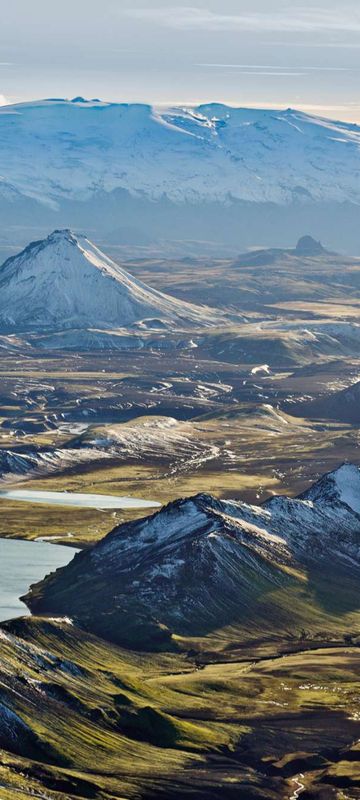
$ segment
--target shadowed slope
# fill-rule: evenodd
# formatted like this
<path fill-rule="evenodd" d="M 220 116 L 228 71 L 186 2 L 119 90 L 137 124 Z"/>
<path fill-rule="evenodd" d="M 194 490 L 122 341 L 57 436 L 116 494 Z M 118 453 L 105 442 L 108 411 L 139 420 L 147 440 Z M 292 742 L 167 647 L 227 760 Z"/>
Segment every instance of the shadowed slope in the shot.
<path fill-rule="evenodd" d="M 357 588 L 360 564 L 360 473 L 358 467 L 345 465 L 327 476 L 298 499 L 275 497 L 258 507 L 241 503 L 218 501 L 210 496 L 202 495 L 172 503 L 153 516 L 118 527 L 91 549 L 80 554 L 66 567 L 32 590 L 26 599 L 33 611 L 70 614 L 91 629 L 112 640 L 142 647 L 170 646 L 172 634 L 200 637 L 230 625 L 240 626 L 244 639 L 249 640 L 275 631 L 279 633 L 306 625 L 314 630 L 337 629 L 354 623 L 353 614 L 359 607 Z"/>

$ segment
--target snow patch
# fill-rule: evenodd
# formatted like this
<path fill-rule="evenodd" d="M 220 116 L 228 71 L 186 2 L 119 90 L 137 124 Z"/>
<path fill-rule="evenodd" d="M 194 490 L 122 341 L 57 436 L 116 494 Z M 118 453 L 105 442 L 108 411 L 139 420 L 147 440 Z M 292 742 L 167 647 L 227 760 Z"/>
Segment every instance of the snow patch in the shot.
<path fill-rule="evenodd" d="M 340 500 L 358 514 L 360 514 L 360 472 L 359 468 L 353 465 L 347 465 L 345 464 L 334 473 L 334 479 L 339 495 Z"/>

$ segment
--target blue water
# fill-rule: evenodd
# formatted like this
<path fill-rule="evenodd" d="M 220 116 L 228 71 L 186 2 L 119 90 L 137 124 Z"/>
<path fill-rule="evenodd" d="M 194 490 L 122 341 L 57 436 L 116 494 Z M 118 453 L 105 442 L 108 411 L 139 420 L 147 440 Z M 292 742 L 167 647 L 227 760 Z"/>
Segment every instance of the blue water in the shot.
<path fill-rule="evenodd" d="M 76 551 L 74 548 L 41 542 L 31 542 L 18 540 L 0 539 L 0 621 L 29 614 L 28 608 L 19 600 L 20 596 L 26 593 L 30 585 L 39 581 L 52 571 L 69 563 L 74 556 Z"/>

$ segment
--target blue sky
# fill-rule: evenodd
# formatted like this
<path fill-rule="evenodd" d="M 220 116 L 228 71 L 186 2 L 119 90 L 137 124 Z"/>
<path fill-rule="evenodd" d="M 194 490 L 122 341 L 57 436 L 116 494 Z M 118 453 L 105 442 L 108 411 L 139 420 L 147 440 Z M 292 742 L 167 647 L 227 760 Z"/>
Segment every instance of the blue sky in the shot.
<path fill-rule="evenodd" d="M 70 97 L 77 95 L 122 101 L 141 101 L 153 103 L 198 103 L 213 100 L 239 105 L 287 107 L 291 106 L 321 114 L 360 122 L 359 76 L 360 72 L 360 0 L 326 0 L 290 2 L 286 0 L 138 0 L 66 0 L 56 4 L 45 0 L 2 0 L 0 11 L 0 98 L 4 103 L 53 96 Z"/>

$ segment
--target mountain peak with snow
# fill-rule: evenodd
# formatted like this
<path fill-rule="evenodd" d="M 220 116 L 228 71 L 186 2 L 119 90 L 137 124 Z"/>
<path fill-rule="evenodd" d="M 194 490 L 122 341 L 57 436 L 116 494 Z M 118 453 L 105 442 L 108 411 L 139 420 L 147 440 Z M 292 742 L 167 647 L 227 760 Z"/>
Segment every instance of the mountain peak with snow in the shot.
<path fill-rule="evenodd" d="M 316 503 L 321 503 L 326 504 L 333 503 L 345 505 L 354 512 L 360 515 L 360 468 L 354 464 L 344 463 L 334 471 L 327 473 L 307 491 L 301 497 Z"/>
<path fill-rule="evenodd" d="M 235 622 L 242 625 L 246 636 L 252 636 L 257 627 L 273 631 L 282 627 L 288 631 L 308 620 L 308 602 L 322 631 L 324 623 L 323 586 L 317 597 L 316 584 L 319 576 L 329 575 L 341 594 L 344 576 L 351 570 L 358 580 L 360 569 L 359 513 L 360 509 L 360 469 L 353 465 L 344 465 L 324 477 L 298 498 L 274 497 L 259 506 L 228 500 L 219 500 L 205 493 L 175 501 L 148 517 L 120 525 L 92 547 L 76 556 L 72 563 L 44 582 L 42 590 L 27 598 L 33 611 L 69 614 L 96 632 L 117 642 L 153 646 L 154 642 L 169 643 L 170 634 L 199 636 Z M 307 600 L 304 605 L 304 586 L 308 586 Z"/>
<path fill-rule="evenodd" d="M 79 240 L 75 234 L 68 228 L 63 229 L 55 229 L 47 238 L 46 242 L 70 242 L 76 245 Z"/>
<path fill-rule="evenodd" d="M 164 320 L 176 328 L 193 327 L 211 324 L 217 315 L 210 311 L 173 298 L 152 289 L 133 277 L 103 253 L 83 235 L 77 235 L 68 229 L 54 231 L 44 240 L 31 243 L 19 254 L 8 259 L 0 269 L 0 331 L 8 333 L 17 332 L 43 332 L 73 329 L 90 329 L 112 330 L 130 326 L 139 321 L 152 320 L 154 328 Z"/>

